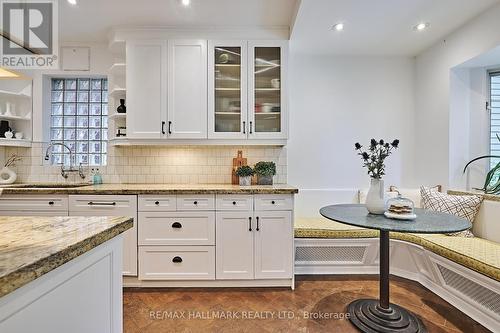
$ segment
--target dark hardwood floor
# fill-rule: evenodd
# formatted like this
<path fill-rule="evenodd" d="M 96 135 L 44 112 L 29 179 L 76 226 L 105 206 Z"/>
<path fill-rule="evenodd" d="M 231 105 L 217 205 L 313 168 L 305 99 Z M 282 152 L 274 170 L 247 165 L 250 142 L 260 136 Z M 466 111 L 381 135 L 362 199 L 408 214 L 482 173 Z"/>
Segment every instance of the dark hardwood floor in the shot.
<path fill-rule="evenodd" d="M 295 290 L 275 288 L 199 289 L 124 289 L 124 333 L 169 332 L 340 332 L 358 332 L 345 317 L 346 305 L 356 298 L 376 298 L 378 294 L 378 276 L 298 276 Z M 489 331 L 419 284 L 411 281 L 391 276 L 391 302 L 398 304 L 416 313 L 424 322 L 430 333 L 450 333 L 459 332 L 472 333 Z"/>

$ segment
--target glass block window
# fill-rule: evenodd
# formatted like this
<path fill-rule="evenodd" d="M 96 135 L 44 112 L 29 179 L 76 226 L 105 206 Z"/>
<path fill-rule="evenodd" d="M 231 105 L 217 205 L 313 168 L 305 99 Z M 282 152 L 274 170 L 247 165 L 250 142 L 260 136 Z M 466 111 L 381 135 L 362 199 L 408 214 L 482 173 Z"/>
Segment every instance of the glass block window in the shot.
<path fill-rule="evenodd" d="M 84 164 L 92 166 L 106 165 L 107 159 L 108 121 L 108 79 L 94 78 L 53 78 L 51 92 L 51 131 L 50 136 L 51 142 L 65 143 L 76 155 L 75 165 Z M 68 150 L 61 146 L 52 146 L 51 163 L 69 165 L 70 159 Z"/>
<path fill-rule="evenodd" d="M 490 108 L 491 112 L 490 113 L 491 117 L 490 126 L 490 151 L 491 155 L 500 156 L 500 143 L 497 136 L 500 136 L 500 72 L 491 73 Z M 492 169 L 500 160 L 500 159 L 492 158 L 490 162 Z"/>

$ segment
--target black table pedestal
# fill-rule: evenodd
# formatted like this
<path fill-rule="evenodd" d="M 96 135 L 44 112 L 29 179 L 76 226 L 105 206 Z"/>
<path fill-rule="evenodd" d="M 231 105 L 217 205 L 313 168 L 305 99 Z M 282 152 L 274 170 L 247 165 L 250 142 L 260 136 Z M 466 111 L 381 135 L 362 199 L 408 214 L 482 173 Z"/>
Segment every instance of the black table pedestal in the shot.
<path fill-rule="evenodd" d="M 423 324 L 414 314 L 399 306 L 389 302 L 389 231 L 380 231 L 380 295 L 379 300 L 371 299 L 359 299 L 349 304 L 348 309 L 350 316 L 350 321 L 359 329 L 363 332 L 370 333 L 394 333 L 398 332 L 413 333 L 426 333 L 427 331 Z"/>

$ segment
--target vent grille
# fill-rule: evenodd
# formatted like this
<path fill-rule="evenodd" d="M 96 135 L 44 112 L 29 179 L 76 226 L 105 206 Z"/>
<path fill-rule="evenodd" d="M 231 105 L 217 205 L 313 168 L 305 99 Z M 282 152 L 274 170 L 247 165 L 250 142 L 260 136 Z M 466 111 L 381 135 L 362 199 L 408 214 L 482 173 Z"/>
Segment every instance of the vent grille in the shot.
<path fill-rule="evenodd" d="M 356 262 L 363 263 L 366 247 L 338 246 L 324 246 L 302 247 L 298 246 L 296 249 L 295 261 L 300 262 Z"/>
<path fill-rule="evenodd" d="M 500 316 L 500 295 L 466 278 L 461 275 L 438 264 L 437 265 L 443 279 L 448 286 L 454 289 L 480 305 Z"/>

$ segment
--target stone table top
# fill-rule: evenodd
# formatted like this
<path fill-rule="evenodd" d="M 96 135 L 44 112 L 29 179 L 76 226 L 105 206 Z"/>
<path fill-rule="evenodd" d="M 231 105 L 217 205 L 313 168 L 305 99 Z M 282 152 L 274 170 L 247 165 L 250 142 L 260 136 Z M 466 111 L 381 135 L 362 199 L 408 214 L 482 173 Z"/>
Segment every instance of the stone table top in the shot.
<path fill-rule="evenodd" d="M 129 217 L 27 217 L 0 217 L 0 298 L 36 279 L 54 269 L 124 232 L 133 227 L 133 219 Z"/>
<path fill-rule="evenodd" d="M 344 204 L 340 205 L 332 205 L 321 208 L 320 214 L 326 218 L 349 225 L 365 228 L 386 231 L 435 234 L 444 233 L 453 233 L 469 229 L 472 225 L 468 220 L 453 215 L 416 208 L 415 209 L 416 219 L 411 221 L 396 220 L 387 218 L 383 215 L 377 215 L 369 214 L 365 206 L 357 204 Z"/>
<path fill-rule="evenodd" d="M 113 184 L 87 185 L 75 187 L 55 187 L 51 188 L 49 183 L 46 187 L 40 187 L 46 184 L 14 184 L 0 188 L 3 194 L 88 194 L 86 195 L 99 194 L 115 195 L 124 194 L 154 194 L 158 195 L 165 194 L 293 194 L 298 193 L 298 189 L 292 186 L 286 184 L 264 185 L 243 186 L 227 184 L 197 184 L 193 185 L 187 184 Z M 34 185 L 37 187 L 28 187 Z"/>

